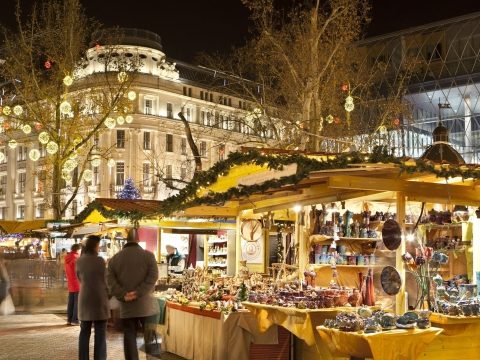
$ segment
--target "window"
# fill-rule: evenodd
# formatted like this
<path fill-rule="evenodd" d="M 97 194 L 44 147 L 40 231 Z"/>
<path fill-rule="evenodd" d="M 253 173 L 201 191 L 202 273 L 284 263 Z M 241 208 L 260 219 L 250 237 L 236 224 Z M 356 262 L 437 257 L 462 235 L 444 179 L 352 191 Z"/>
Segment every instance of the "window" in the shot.
<path fill-rule="evenodd" d="M 151 184 L 150 163 L 143 163 L 143 178 L 142 178 L 144 187 L 145 186 L 150 186 Z"/>
<path fill-rule="evenodd" d="M 143 141 L 143 149 L 146 150 L 150 150 L 151 148 L 151 133 L 146 131 L 144 132 Z"/>
<path fill-rule="evenodd" d="M 17 208 L 17 219 L 24 219 L 25 217 L 25 205 L 18 205 Z"/>
<path fill-rule="evenodd" d="M 192 112 L 190 108 L 186 108 L 186 119 L 187 121 L 191 121 L 191 112 Z"/>
<path fill-rule="evenodd" d="M 181 138 L 181 155 L 187 155 L 187 139 L 185 138 Z"/>
<path fill-rule="evenodd" d="M 218 148 L 218 155 L 219 161 L 223 161 L 225 158 L 225 146 L 224 144 L 220 144 Z"/>
<path fill-rule="evenodd" d="M 36 177 L 36 182 L 35 191 L 38 192 L 43 192 L 45 184 L 46 176 L 46 170 L 41 170 L 37 172 Z"/>
<path fill-rule="evenodd" d="M 7 216 L 7 207 L 1 207 L 0 210 L 0 218 L 1 220 L 5 220 Z"/>
<path fill-rule="evenodd" d="M 35 209 L 35 217 L 38 218 L 44 218 L 45 210 L 45 204 L 43 203 L 38 203 L 40 204 L 36 204 Z"/>
<path fill-rule="evenodd" d="M 173 107 L 171 103 L 167 103 L 167 118 L 168 118 L 172 119 L 173 117 Z"/>
<path fill-rule="evenodd" d="M 3 164 L 7 162 L 7 154 L 5 150 L 5 148 L 1 148 L 3 149 L 0 149 L 0 152 L 4 155 L 0 157 L 2 158 L 1 159 L 0 164 Z"/>
<path fill-rule="evenodd" d="M 232 99 L 230 98 L 228 98 L 228 106 L 230 106 L 231 108 L 232 104 Z"/>
<path fill-rule="evenodd" d="M 99 183 L 99 167 L 94 167 L 93 170 L 93 174 L 92 185 L 98 185 Z"/>
<path fill-rule="evenodd" d="M 18 173 L 18 192 L 19 194 L 23 194 L 25 193 L 26 181 L 26 173 L 22 172 L 23 173 Z"/>
<path fill-rule="evenodd" d="M 183 180 L 185 180 L 187 175 L 186 176 L 187 172 L 187 169 L 185 165 L 182 165 L 180 169 L 180 178 Z"/>
<path fill-rule="evenodd" d="M 46 150 L 45 145 L 44 145 L 40 143 L 38 143 L 38 149 L 40 152 L 40 157 L 43 158 L 46 156 Z"/>
<path fill-rule="evenodd" d="M 18 154 L 17 161 L 25 161 L 27 158 L 27 147 L 25 146 L 19 146 L 18 149 Z"/>
<path fill-rule="evenodd" d="M 210 102 L 213 102 L 213 93 L 211 93 L 209 94 L 210 100 Z"/>
<path fill-rule="evenodd" d="M 125 148 L 125 130 L 117 130 L 116 133 L 116 148 L 123 149 Z"/>
<path fill-rule="evenodd" d="M 191 97 L 192 97 L 192 88 L 188 88 L 188 96 Z"/>
<path fill-rule="evenodd" d="M 187 96 L 188 92 L 187 87 L 184 86 L 183 89 L 183 95 Z"/>
<path fill-rule="evenodd" d="M 203 100 L 204 100 L 204 92 L 202 91 L 200 91 L 200 99 Z"/>
<path fill-rule="evenodd" d="M 151 99 L 145 99 L 144 104 L 144 114 L 151 115 L 153 115 L 153 100 Z"/>
<path fill-rule="evenodd" d="M 201 141 L 200 143 L 200 147 L 199 152 L 200 152 L 200 156 L 205 157 L 206 157 L 207 153 L 207 145 L 205 141 Z"/>
<path fill-rule="evenodd" d="M 191 97 L 192 95 L 192 88 L 190 87 L 185 87 L 184 85 L 183 90 L 183 94 L 184 96 L 188 96 Z"/>
<path fill-rule="evenodd" d="M 0 193 L 1 195 L 5 195 L 7 186 L 7 175 L 1 175 L 0 178 Z"/>
<path fill-rule="evenodd" d="M 71 208 L 72 216 L 76 216 L 78 212 L 78 204 L 77 200 L 73 200 L 71 204 L 72 204 Z"/>
<path fill-rule="evenodd" d="M 172 169 L 172 165 L 166 165 L 166 185 L 171 187 L 173 186 L 173 182 L 172 178 L 173 176 Z"/>
<path fill-rule="evenodd" d="M 200 114 L 201 120 L 201 124 L 206 125 L 207 125 L 207 122 L 206 113 L 203 109 Z"/>
<path fill-rule="evenodd" d="M 166 134 L 166 151 L 169 152 L 173 152 L 173 135 L 171 134 Z"/>
<path fill-rule="evenodd" d="M 123 160 L 121 163 L 120 161 L 116 163 L 116 175 L 115 184 L 123 186 L 124 185 L 125 177 L 125 166 Z"/>

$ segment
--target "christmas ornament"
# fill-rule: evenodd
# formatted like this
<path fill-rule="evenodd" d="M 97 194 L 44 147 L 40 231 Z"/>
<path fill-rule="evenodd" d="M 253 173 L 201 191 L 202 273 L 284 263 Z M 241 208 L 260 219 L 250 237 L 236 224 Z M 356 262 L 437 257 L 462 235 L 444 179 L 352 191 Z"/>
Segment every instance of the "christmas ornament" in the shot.
<path fill-rule="evenodd" d="M 107 166 L 111 168 L 115 166 L 116 164 L 114 159 L 110 158 L 107 162 Z"/>
<path fill-rule="evenodd" d="M 133 116 L 129 115 L 128 114 L 125 118 L 125 122 L 129 124 L 133 122 Z"/>
<path fill-rule="evenodd" d="M 127 73 L 123 71 L 122 71 L 118 73 L 117 78 L 120 83 L 123 83 L 127 81 L 128 77 Z"/>
<path fill-rule="evenodd" d="M 128 99 L 132 101 L 136 99 L 136 92 L 134 91 L 129 91 L 127 95 Z"/>
<path fill-rule="evenodd" d="M 386 126 L 382 125 L 380 127 L 379 125 L 378 132 L 381 134 L 385 134 L 387 133 L 387 129 Z"/>
<path fill-rule="evenodd" d="M 16 140 L 15 139 L 11 139 L 8 143 L 8 145 L 11 149 L 15 149 L 16 148 L 18 144 Z"/>
<path fill-rule="evenodd" d="M 40 130 L 42 127 L 41 123 L 37 122 L 34 124 L 34 126 L 36 130 Z"/>
<path fill-rule="evenodd" d="M 23 124 L 22 131 L 26 134 L 30 134 L 32 129 L 31 130 L 31 126 L 27 124 L 25 124 L 24 126 Z"/>
<path fill-rule="evenodd" d="M 335 117 L 334 119 L 334 123 L 336 124 L 340 124 L 341 120 L 339 117 Z"/>
<path fill-rule="evenodd" d="M 54 154 L 58 151 L 58 145 L 57 143 L 53 141 L 49 141 L 46 146 L 46 150 L 48 153 L 53 155 Z"/>
<path fill-rule="evenodd" d="M 100 166 L 101 162 L 101 158 L 98 156 L 94 156 L 96 157 L 93 157 L 91 161 L 91 165 L 94 167 L 96 167 Z"/>
<path fill-rule="evenodd" d="M 85 171 L 84 169 L 83 175 L 83 179 L 88 182 L 92 181 L 93 177 L 93 173 L 92 170 L 88 169 L 86 169 Z"/>
<path fill-rule="evenodd" d="M 38 137 L 40 143 L 42 144 L 46 144 L 48 143 L 50 138 L 48 133 L 44 131 L 45 132 L 41 132 Z"/>
<path fill-rule="evenodd" d="M 342 84 L 341 89 L 343 91 L 348 91 L 349 89 L 349 88 L 348 84 Z"/>
<path fill-rule="evenodd" d="M 63 169 L 66 171 L 70 172 L 74 170 L 77 165 L 77 163 L 76 161 L 72 159 L 67 159 L 69 160 L 66 160 L 63 166 Z"/>
<path fill-rule="evenodd" d="M 71 86 L 73 83 L 73 78 L 70 76 L 68 75 L 64 77 L 63 82 L 65 86 Z"/>
<path fill-rule="evenodd" d="M 13 108 L 13 112 L 16 116 L 20 116 L 23 112 L 23 109 L 21 105 L 15 105 Z"/>
<path fill-rule="evenodd" d="M 4 108 L 3 106 L 3 114 L 7 116 L 10 115 L 12 110 L 11 109 L 9 106 L 5 106 Z"/>
<path fill-rule="evenodd" d="M 37 149 L 31 149 L 29 152 L 29 156 L 30 160 L 35 162 L 35 161 L 39 160 L 40 156 L 40 151 Z"/>
<path fill-rule="evenodd" d="M 393 120 L 393 124 L 396 126 L 399 126 L 400 124 L 400 119 L 396 118 Z"/>
<path fill-rule="evenodd" d="M 123 116 L 119 116 L 118 115 L 117 120 L 118 125 L 123 125 L 125 122 L 125 118 Z"/>
<path fill-rule="evenodd" d="M 116 124 L 116 123 L 115 119 L 114 119 L 110 117 L 109 117 L 107 118 L 106 118 L 104 123 L 107 128 L 111 129 L 115 128 Z"/>
<path fill-rule="evenodd" d="M 332 124 L 334 120 L 334 117 L 332 115 L 328 115 L 326 118 L 327 123 Z"/>
<path fill-rule="evenodd" d="M 70 113 L 72 109 L 70 103 L 66 100 L 61 103 L 59 108 L 61 113 L 65 115 Z"/>
<path fill-rule="evenodd" d="M 346 102 L 344 106 L 345 110 L 348 112 L 350 112 L 354 110 L 354 104 L 352 103 L 348 103 Z"/>
<path fill-rule="evenodd" d="M 46 60 L 48 61 L 45 61 L 44 66 L 47 70 L 50 69 L 51 69 L 52 65 L 51 61 L 50 60 Z"/>

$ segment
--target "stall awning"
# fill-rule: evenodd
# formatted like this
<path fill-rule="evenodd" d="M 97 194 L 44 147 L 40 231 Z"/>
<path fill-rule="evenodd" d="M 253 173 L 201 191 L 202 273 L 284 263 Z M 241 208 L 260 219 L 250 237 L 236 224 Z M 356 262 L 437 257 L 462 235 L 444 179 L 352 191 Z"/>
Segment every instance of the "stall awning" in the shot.
<path fill-rule="evenodd" d="M 40 228 L 44 228 L 49 220 L 42 220 L 20 221 L 14 221 L 0 220 L 0 227 L 6 234 L 19 233 L 23 233 L 31 231 Z"/>

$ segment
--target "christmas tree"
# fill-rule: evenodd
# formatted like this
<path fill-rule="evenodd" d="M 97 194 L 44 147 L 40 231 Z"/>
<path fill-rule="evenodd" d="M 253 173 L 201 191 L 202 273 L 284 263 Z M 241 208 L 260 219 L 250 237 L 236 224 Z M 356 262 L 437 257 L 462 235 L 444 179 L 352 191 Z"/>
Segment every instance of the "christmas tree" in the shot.
<path fill-rule="evenodd" d="M 124 188 L 118 193 L 117 198 L 120 199 L 140 199 L 141 197 L 139 189 L 135 186 L 132 178 L 127 178 L 124 184 Z"/>

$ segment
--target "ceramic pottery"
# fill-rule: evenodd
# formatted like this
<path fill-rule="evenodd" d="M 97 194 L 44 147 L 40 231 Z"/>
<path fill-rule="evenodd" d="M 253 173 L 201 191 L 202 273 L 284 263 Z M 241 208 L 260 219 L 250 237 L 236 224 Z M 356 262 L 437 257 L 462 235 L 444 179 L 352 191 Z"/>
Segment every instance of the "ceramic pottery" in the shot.
<path fill-rule="evenodd" d="M 401 242 L 401 229 L 399 224 L 395 220 L 389 219 L 384 224 L 382 230 L 382 238 L 385 245 L 389 250 L 396 250 L 400 246 Z"/>
<path fill-rule="evenodd" d="M 381 276 L 381 284 L 384 291 L 389 295 L 396 295 L 400 290 L 402 283 L 400 275 L 394 267 L 390 266 L 386 266 L 382 271 Z"/>

